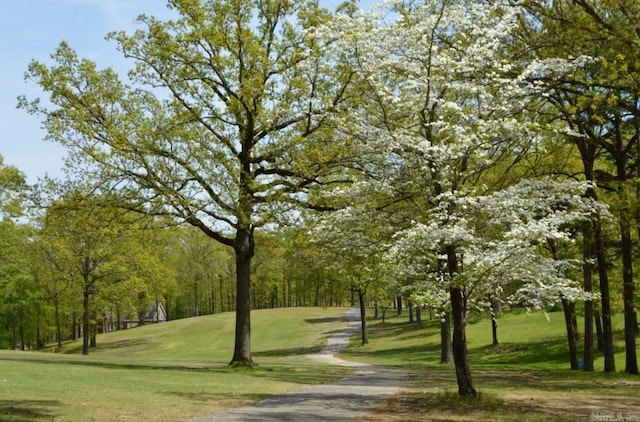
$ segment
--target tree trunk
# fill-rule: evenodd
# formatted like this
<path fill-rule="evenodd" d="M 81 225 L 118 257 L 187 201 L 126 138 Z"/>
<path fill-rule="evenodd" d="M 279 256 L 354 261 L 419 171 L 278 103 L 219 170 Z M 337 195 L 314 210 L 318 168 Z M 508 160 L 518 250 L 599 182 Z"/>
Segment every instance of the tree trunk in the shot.
<path fill-rule="evenodd" d="M 82 355 L 89 355 L 90 337 L 90 319 L 89 304 L 90 292 L 86 288 L 83 293 L 83 348 Z"/>
<path fill-rule="evenodd" d="M 219 279 L 219 283 L 220 301 L 220 312 L 225 312 L 224 301 L 223 281 L 223 279 L 221 276 Z"/>
<path fill-rule="evenodd" d="M 209 313 L 211 314 L 215 314 L 216 307 L 215 304 L 215 285 L 214 281 L 210 277 L 210 306 Z"/>
<path fill-rule="evenodd" d="M 451 338 L 451 315 L 447 312 L 443 311 L 441 319 L 441 328 L 440 332 L 441 336 L 441 363 L 450 364 L 454 363 L 453 354 L 453 350 Z"/>
<path fill-rule="evenodd" d="M 594 306 L 592 300 L 586 300 L 584 304 L 584 331 L 583 370 L 586 372 L 592 372 L 594 369 L 593 365 L 594 355 L 594 343 L 593 338 L 594 332 L 593 328 L 594 324 Z M 592 262 L 593 254 L 593 227 L 591 222 L 586 222 L 583 239 L 583 287 L 586 293 L 591 293 L 593 289 L 593 266 Z"/>
<path fill-rule="evenodd" d="M 455 365 L 458 388 L 458 392 L 460 396 L 469 397 L 476 397 L 477 393 L 473 386 L 468 359 L 468 353 L 466 341 L 466 321 L 467 303 L 464 291 L 460 287 L 454 286 L 449 289 L 451 305 L 451 312 L 453 323 L 453 338 L 452 342 L 454 363 Z M 459 272 L 457 254 L 454 246 L 447 246 L 447 267 L 449 275 L 453 277 Z"/>
<path fill-rule="evenodd" d="M 365 291 L 359 288 L 357 292 L 358 293 L 359 305 L 360 309 L 361 325 L 361 329 L 362 345 L 368 344 L 368 334 L 366 318 L 365 295 Z"/>
<path fill-rule="evenodd" d="M 78 336 L 78 321 L 77 314 L 75 311 L 72 315 L 72 338 L 73 340 L 77 340 Z"/>
<path fill-rule="evenodd" d="M 599 352 L 603 352 L 604 348 L 603 330 L 602 323 L 602 318 L 600 313 L 598 310 L 594 310 L 594 315 L 596 330 L 596 348 Z"/>
<path fill-rule="evenodd" d="M 55 321 L 56 327 L 57 344 L 58 348 L 62 348 L 62 340 L 61 327 L 60 316 L 59 307 L 59 303 L 56 301 L 54 304 Z"/>
<path fill-rule="evenodd" d="M 632 243 L 629 222 L 621 217 L 620 222 L 621 241 L 623 264 L 623 291 L 624 313 L 625 326 L 624 330 L 625 338 L 625 372 L 635 375 L 639 373 L 638 368 L 636 350 L 636 334 L 634 312 L 634 286 L 632 262 Z"/>
<path fill-rule="evenodd" d="M 396 298 L 397 304 L 397 315 L 400 316 L 402 315 L 402 309 L 403 305 L 402 296 L 398 295 Z"/>
<path fill-rule="evenodd" d="M 229 365 L 236 366 L 245 366 L 249 367 L 254 366 L 251 354 L 250 310 L 250 301 L 251 279 L 250 275 L 251 267 L 251 262 L 254 252 L 254 239 L 251 229 L 239 230 L 237 230 L 234 247 L 236 258 L 237 290 L 236 297 L 236 325 L 234 355 Z"/>
<path fill-rule="evenodd" d="M 595 230 L 596 257 L 597 257 L 601 303 L 603 338 L 604 372 L 616 372 L 615 363 L 613 333 L 611 313 L 610 294 L 608 274 L 608 264 L 606 256 L 606 249 L 600 221 L 596 221 Z"/>
<path fill-rule="evenodd" d="M 576 370 L 580 369 L 578 358 L 577 340 L 578 340 L 577 326 L 575 312 L 575 303 L 569 301 L 563 298 L 562 301 L 568 340 L 571 370 Z"/>
<path fill-rule="evenodd" d="M 414 312 L 413 314 L 414 307 L 412 302 L 408 300 L 407 307 L 409 311 L 409 322 L 412 323 L 414 322 Z"/>
<path fill-rule="evenodd" d="M 476 397 L 477 393 L 473 386 L 471 376 L 468 360 L 468 354 L 466 340 L 466 302 L 463 291 L 457 287 L 450 288 L 450 295 L 452 308 L 453 330 L 453 354 L 458 386 L 458 392 L 460 396 Z"/>
<path fill-rule="evenodd" d="M 498 340 L 497 327 L 498 329 L 497 318 L 496 314 L 492 309 L 491 314 L 492 335 L 492 346 L 498 346 L 499 344 Z"/>
<path fill-rule="evenodd" d="M 420 305 L 416 306 L 416 321 L 418 326 L 421 327 L 422 327 L 422 307 L 423 306 Z"/>
<path fill-rule="evenodd" d="M 200 307 L 199 286 L 199 281 L 196 276 L 196 278 L 193 284 L 194 295 L 193 300 L 194 305 L 193 316 L 196 317 L 200 316 Z"/>

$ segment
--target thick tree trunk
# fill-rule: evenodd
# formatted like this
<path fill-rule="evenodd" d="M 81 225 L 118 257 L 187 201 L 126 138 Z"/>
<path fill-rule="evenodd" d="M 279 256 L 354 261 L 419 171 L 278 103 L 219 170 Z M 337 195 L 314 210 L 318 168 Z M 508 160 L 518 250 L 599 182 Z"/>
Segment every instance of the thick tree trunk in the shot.
<path fill-rule="evenodd" d="M 577 325 L 575 313 L 575 303 L 569 301 L 563 298 L 562 302 L 565 320 L 570 358 L 570 365 L 572 370 L 576 370 L 580 369 L 578 358 L 578 351 L 577 344 L 578 340 Z"/>
<path fill-rule="evenodd" d="M 402 315 L 403 302 L 402 298 L 403 297 L 399 295 L 396 297 L 397 309 L 397 315 L 400 316 Z"/>
<path fill-rule="evenodd" d="M 358 295 L 361 321 L 361 329 L 362 345 L 368 344 L 368 334 L 366 318 L 365 295 L 365 291 L 361 289 L 357 290 Z"/>
<path fill-rule="evenodd" d="M 417 307 L 416 305 L 416 321 L 418 326 L 420 327 L 423 325 L 422 322 L 422 305 L 418 305 Z"/>
<path fill-rule="evenodd" d="M 468 360 L 468 354 L 466 340 L 466 302 L 463 291 L 459 288 L 455 287 L 450 289 L 450 294 L 452 309 L 453 331 L 453 354 L 458 386 L 458 391 L 460 396 L 476 397 L 477 393 L 473 386 Z"/>
<path fill-rule="evenodd" d="M 250 306 L 251 274 L 251 262 L 254 252 L 254 243 L 253 234 L 250 229 L 237 230 L 234 247 L 236 258 L 237 290 L 236 299 L 236 325 L 234 355 L 229 365 L 236 366 L 245 366 L 249 367 L 254 366 L 251 354 Z"/>
<path fill-rule="evenodd" d="M 450 364 L 454 362 L 453 356 L 453 352 L 451 330 L 451 315 L 447 312 L 442 312 L 440 335 L 441 335 L 441 363 Z"/>
<path fill-rule="evenodd" d="M 452 342 L 454 363 L 455 365 L 458 388 L 458 392 L 460 396 L 469 397 L 476 397 L 477 393 L 473 386 L 468 359 L 468 353 L 466 341 L 466 321 L 467 303 L 464 291 L 459 287 L 453 286 L 449 288 L 451 307 L 451 313 L 453 324 L 453 338 Z M 454 245 L 447 247 L 447 268 L 450 276 L 454 276 L 459 273 L 458 259 Z"/>

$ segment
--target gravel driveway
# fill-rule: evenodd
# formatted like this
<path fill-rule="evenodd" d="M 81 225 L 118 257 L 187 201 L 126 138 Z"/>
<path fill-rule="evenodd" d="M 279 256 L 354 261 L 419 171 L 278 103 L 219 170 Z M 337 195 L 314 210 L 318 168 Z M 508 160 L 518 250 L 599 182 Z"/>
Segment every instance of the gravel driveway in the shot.
<path fill-rule="evenodd" d="M 359 309 L 351 308 L 348 312 L 348 329 L 330 338 L 324 350 L 320 354 L 309 355 L 310 359 L 337 365 L 356 367 L 356 373 L 335 383 L 313 386 L 291 391 L 279 396 L 245 406 L 209 415 L 193 420 L 193 422 L 226 422 L 301 421 L 305 422 L 328 421 L 354 421 L 370 412 L 374 405 L 403 386 L 406 379 L 402 373 L 380 367 L 346 361 L 338 358 L 334 354 L 347 347 L 351 336 L 359 333 L 360 327 Z"/>

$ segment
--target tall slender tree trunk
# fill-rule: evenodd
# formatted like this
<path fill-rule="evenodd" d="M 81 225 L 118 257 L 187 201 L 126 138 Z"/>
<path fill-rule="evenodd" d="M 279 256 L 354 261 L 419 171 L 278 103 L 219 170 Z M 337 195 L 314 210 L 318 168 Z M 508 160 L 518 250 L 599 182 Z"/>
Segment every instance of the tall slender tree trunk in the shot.
<path fill-rule="evenodd" d="M 632 374 L 639 374 L 638 368 L 636 350 L 636 333 L 634 303 L 634 286 L 632 262 L 632 244 L 630 228 L 627 220 L 621 217 L 620 222 L 621 241 L 623 264 L 623 291 L 624 313 L 625 329 L 624 327 L 625 347 L 625 372 Z"/>
<path fill-rule="evenodd" d="M 584 329 L 583 370 L 586 372 L 592 372 L 594 368 L 594 306 L 593 301 L 589 299 L 584 302 Z M 592 222 L 586 222 L 583 239 L 583 287 L 586 293 L 591 293 L 593 290 L 593 265 L 592 261 L 594 246 L 593 232 L 594 233 Z"/>
<path fill-rule="evenodd" d="M 77 340 L 78 336 L 78 321 L 77 314 L 75 311 L 72 316 L 72 338 L 73 340 Z"/>
<path fill-rule="evenodd" d="M 234 247 L 236 258 L 237 290 L 236 299 L 236 325 L 234 355 L 229 365 L 237 366 L 254 366 L 251 354 L 250 306 L 251 276 L 250 278 L 251 262 L 255 248 L 253 234 L 250 228 L 238 229 L 236 236 Z"/>
<path fill-rule="evenodd" d="M 85 288 L 83 295 L 83 348 L 82 355 L 89 355 L 90 339 L 90 316 L 89 305 L 90 293 L 88 288 Z"/>
<path fill-rule="evenodd" d="M 357 292 L 358 293 L 359 305 L 360 309 L 361 325 L 361 329 L 362 345 L 368 344 L 368 332 L 366 318 L 365 295 L 365 290 L 359 288 Z"/>
<path fill-rule="evenodd" d="M 219 279 L 219 283 L 220 303 L 220 312 L 225 312 L 224 301 L 223 281 L 222 277 L 220 277 Z"/>
<path fill-rule="evenodd" d="M 193 300 L 194 308 L 193 312 L 193 316 L 197 317 L 200 316 L 200 307 L 199 286 L 199 281 L 197 275 L 196 278 L 193 284 L 194 295 Z"/>
<path fill-rule="evenodd" d="M 610 299 L 610 293 L 608 271 L 608 264 L 606 256 L 606 252 L 605 241 L 600 221 L 596 221 L 595 229 L 596 249 L 596 254 L 598 266 L 599 283 L 601 300 L 601 305 L 603 336 L 603 345 L 604 367 L 604 372 L 616 372 L 614 349 L 611 306 Z"/>
<path fill-rule="evenodd" d="M 396 297 L 397 307 L 397 315 L 400 316 L 402 315 L 402 311 L 403 305 L 402 297 L 403 296 L 399 295 Z"/>
<path fill-rule="evenodd" d="M 602 322 L 602 337 L 604 360 L 604 372 L 615 372 L 614 346 L 612 325 L 608 274 L 607 267 L 606 251 L 600 219 L 596 219 L 594 223 L 592 232 L 594 239 L 592 246 L 597 262 L 601 300 Z M 580 137 L 575 139 L 576 144 L 580 152 L 583 164 L 586 181 L 594 181 L 594 169 L 599 140 L 597 139 Z M 597 193 L 595 189 L 591 188 L 587 190 L 587 196 L 591 197 L 593 200 L 597 200 Z M 624 166 L 622 166 L 623 173 L 624 175 Z"/>
<path fill-rule="evenodd" d="M 59 304 L 57 300 L 54 303 L 54 307 L 56 330 L 57 344 L 58 348 L 62 348 L 62 341 L 61 326 L 60 315 Z"/>
<path fill-rule="evenodd" d="M 571 302 L 564 298 L 562 298 L 562 304 L 564 313 L 567 335 L 570 359 L 570 365 L 572 370 L 576 370 L 580 369 L 578 358 L 578 340 L 577 325 L 575 313 L 575 303 Z"/>
<path fill-rule="evenodd" d="M 596 309 L 594 309 L 594 316 L 596 331 L 596 350 L 603 353 L 604 347 L 603 330 L 601 313 Z"/>

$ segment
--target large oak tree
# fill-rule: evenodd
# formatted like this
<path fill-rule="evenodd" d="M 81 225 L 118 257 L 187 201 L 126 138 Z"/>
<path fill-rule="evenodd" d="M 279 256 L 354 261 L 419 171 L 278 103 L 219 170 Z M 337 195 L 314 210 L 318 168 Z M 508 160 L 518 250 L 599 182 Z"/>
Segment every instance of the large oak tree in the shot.
<path fill-rule="evenodd" d="M 22 106 L 43 117 L 49 138 L 69 148 L 69 168 L 102 187 L 123 191 L 138 210 L 164 215 L 197 227 L 215 240 L 235 250 L 237 287 L 235 350 L 230 364 L 253 366 L 250 343 L 250 312 L 251 260 L 254 254 L 254 230 L 271 219 L 273 207 L 286 201 L 305 202 L 308 197 L 300 192 L 319 184 L 333 182 L 341 152 L 326 129 L 328 114 L 337 111 L 345 98 L 350 75 L 333 67 L 330 59 L 322 56 L 323 40 L 307 35 L 326 15 L 315 2 L 279 0 L 169 0 L 168 5 L 177 18 L 164 22 L 145 15 L 137 20 L 143 28 L 130 35 L 121 32 L 110 34 L 125 57 L 136 62 L 126 84 L 113 69 L 98 69 L 94 62 L 81 58 L 64 42 L 52 55 L 53 65 L 33 61 L 26 75 L 48 94 L 48 104 L 24 100 Z"/>

